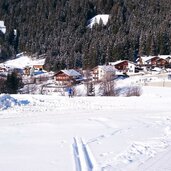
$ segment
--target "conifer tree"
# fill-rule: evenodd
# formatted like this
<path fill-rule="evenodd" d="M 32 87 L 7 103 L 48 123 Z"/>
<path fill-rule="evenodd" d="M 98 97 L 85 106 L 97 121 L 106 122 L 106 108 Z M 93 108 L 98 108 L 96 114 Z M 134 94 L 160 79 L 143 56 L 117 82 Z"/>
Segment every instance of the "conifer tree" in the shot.
<path fill-rule="evenodd" d="M 21 88 L 23 85 L 21 77 L 20 78 L 14 70 L 11 74 L 8 74 L 7 79 L 5 82 L 5 93 L 13 94 L 17 94 L 17 93 L 20 87 Z"/>
<path fill-rule="evenodd" d="M 93 82 L 91 82 L 88 84 L 88 88 L 87 95 L 90 96 L 95 96 L 95 88 Z"/>

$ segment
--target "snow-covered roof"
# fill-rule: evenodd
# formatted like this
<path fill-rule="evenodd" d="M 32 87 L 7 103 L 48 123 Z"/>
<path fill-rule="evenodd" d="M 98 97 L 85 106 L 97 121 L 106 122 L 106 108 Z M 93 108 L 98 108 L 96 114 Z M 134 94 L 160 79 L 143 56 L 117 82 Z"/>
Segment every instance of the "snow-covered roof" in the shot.
<path fill-rule="evenodd" d="M 100 22 L 100 20 L 102 20 L 104 25 L 106 25 L 109 19 L 109 14 L 100 14 L 93 17 L 93 18 L 89 20 L 90 25 L 89 23 L 88 27 L 91 28 L 92 28 L 94 24 L 97 24 L 95 23 L 99 24 Z"/>
<path fill-rule="evenodd" d="M 123 62 L 127 61 L 129 63 L 134 64 L 134 62 L 127 60 L 119 60 L 115 62 L 109 62 L 109 64 L 114 66 Z"/>
<path fill-rule="evenodd" d="M 114 66 L 115 65 L 119 64 L 119 63 L 123 62 L 123 60 L 119 60 L 114 62 L 109 62 L 109 64 Z"/>
<path fill-rule="evenodd" d="M 157 56 L 142 56 L 141 58 L 143 62 L 146 62 L 156 57 L 159 57 Z"/>
<path fill-rule="evenodd" d="M 5 35 L 6 31 L 6 26 L 4 25 L 4 21 L 0 21 L 0 29 Z"/>
<path fill-rule="evenodd" d="M 74 69 L 71 69 L 67 70 L 61 70 L 62 72 L 69 76 L 81 76 L 81 74 L 75 70 Z"/>
<path fill-rule="evenodd" d="M 97 67 L 99 67 L 99 68 L 106 72 L 113 72 L 117 71 L 116 67 L 115 69 L 114 66 L 108 65 L 102 65 Z"/>
<path fill-rule="evenodd" d="M 171 55 L 158 55 L 158 57 L 164 59 L 171 58 Z"/>

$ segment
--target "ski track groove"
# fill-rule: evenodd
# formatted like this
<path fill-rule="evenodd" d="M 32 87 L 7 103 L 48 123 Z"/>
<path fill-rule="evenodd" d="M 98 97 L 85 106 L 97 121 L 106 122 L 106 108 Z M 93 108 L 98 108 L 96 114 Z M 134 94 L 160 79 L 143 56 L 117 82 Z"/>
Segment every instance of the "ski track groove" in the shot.
<path fill-rule="evenodd" d="M 72 139 L 74 139 L 73 148 L 73 152 L 75 161 L 76 171 L 99 171 L 101 170 L 97 164 L 92 153 L 91 152 L 91 151 L 88 146 L 87 143 L 85 143 L 83 139 L 75 137 Z"/>

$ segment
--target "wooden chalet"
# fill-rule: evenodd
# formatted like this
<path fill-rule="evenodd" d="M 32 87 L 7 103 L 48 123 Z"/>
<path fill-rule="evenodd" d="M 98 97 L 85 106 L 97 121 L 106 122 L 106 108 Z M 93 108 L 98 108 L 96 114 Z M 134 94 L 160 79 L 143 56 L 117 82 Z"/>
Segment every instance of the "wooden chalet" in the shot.
<path fill-rule="evenodd" d="M 135 64 L 133 62 L 126 60 L 118 60 L 120 61 L 113 62 L 109 62 L 109 64 L 114 66 L 115 68 L 121 72 L 126 73 L 134 73 L 135 71 Z"/>
<path fill-rule="evenodd" d="M 156 65 L 159 67 L 163 67 L 169 65 L 169 64 L 168 60 L 160 58 L 160 60 L 159 58 L 156 62 Z"/>
<path fill-rule="evenodd" d="M 43 70 L 43 65 L 33 65 L 33 68 L 36 70 Z"/>
<path fill-rule="evenodd" d="M 155 56 L 145 61 L 146 64 L 149 64 L 155 66 L 157 65 L 157 62 L 160 58 L 157 56 Z"/>
<path fill-rule="evenodd" d="M 83 79 L 81 74 L 75 70 L 71 69 L 67 70 L 62 70 L 56 73 L 54 76 L 55 83 L 60 86 L 69 86 L 74 85 L 80 83 Z"/>
<path fill-rule="evenodd" d="M 157 62 L 160 58 L 157 56 L 142 56 L 144 57 L 139 56 L 136 61 L 138 65 L 143 66 L 156 66 L 157 64 Z"/>
<path fill-rule="evenodd" d="M 158 55 L 159 58 L 164 59 L 167 61 L 169 62 L 167 63 L 171 63 L 171 56 L 169 55 Z"/>
<path fill-rule="evenodd" d="M 124 60 L 125 61 L 119 61 L 115 63 L 117 64 L 114 65 L 117 70 L 118 68 L 118 70 L 127 72 L 128 65 L 128 61 Z"/>
<path fill-rule="evenodd" d="M 23 74 L 29 76 L 31 73 L 31 67 L 30 66 L 26 66 L 23 70 Z"/>
<path fill-rule="evenodd" d="M 139 56 L 136 61 L 137 61 L 137 67 L 138 67 L 142 68 L 143 66 L 143 70 L 148 70 L 146 71 L 153 69 L 155 67 L 165 68 L 169 68 L 170 66 L 171 60 L 171 56 L 169 55 L 159 55 L 157 56 L 143 56 L 141 57 Z"/>

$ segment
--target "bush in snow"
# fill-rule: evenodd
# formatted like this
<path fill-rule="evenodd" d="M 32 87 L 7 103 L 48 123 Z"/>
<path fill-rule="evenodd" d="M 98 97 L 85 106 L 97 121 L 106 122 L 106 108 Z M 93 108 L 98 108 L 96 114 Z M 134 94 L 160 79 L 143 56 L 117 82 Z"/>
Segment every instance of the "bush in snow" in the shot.
<path fill-rule="evenodd" d="M 126 98 L 127 97 L 134 96 L 140 96 L 142 94 L 142 90 L 141 87 L 137 86 L 133 86 L 131 87 L 127 87 L 127 89 L 125 93 Z"/>

